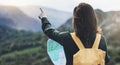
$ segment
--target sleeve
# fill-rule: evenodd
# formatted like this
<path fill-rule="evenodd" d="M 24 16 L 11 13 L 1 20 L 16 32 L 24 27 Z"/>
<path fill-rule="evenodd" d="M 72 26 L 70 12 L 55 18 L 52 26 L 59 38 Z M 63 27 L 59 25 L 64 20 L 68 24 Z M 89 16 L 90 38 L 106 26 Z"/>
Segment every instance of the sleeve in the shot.
<path fill-rule="evenodd" d="M 107 44 L 105 37 L 103 35 L 101 38 L 100 44 L 102 44 L 98 47 L 101 49 L 105 51 L 106 51 L 105 64 L 107 64 L 109 62 L 110 58 L 109 53 L 108 55 Z"/>
<path fill-rule="evenodd" d="M 61 32 L 57 30 L 52 27 L 50 22 L 48 21 L 46 17 L 45 17 L 43 18 L 42 19 L 42 29 L 45 34 L 50 38 L 56 41 L 62 45 L 64 45 L 63 42 L 65 39 L 65 33 L 68 33 L 66 32 Z"/>

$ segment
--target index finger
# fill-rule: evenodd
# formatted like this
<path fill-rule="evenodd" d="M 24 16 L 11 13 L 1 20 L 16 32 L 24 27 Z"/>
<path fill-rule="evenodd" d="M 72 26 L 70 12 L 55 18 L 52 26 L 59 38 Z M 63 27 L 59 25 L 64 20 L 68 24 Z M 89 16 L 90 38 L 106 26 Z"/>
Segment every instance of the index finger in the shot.
<path fill-rule="evenodd" d="M 43 14 L 44 13 L 41 7 L 40 10 Z"/>

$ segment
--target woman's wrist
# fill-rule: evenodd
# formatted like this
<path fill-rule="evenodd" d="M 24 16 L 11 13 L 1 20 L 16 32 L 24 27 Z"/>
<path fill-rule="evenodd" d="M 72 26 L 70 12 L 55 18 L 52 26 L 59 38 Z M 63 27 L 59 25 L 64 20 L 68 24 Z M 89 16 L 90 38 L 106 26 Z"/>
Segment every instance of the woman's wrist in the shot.
<path fill-rule="evenodd" d="M 41 16 L 41 20 L 43 18 L 47 18 L 47 16 L 43 16 L 42 18 Z"/>
<path fill-rule="evenodd" d="M 49 23 L 49 20 L 48 22 L 47 17 L 42 17 L 41 21 L 43 25 L 43 23 L 46 24 L 44 23 Z"/>
<path fill-rule="evenodd" d="M 42 20 L 47 19 L 47 17 L 42 17 L 41 20 L 44 21 Z"/>
<path fill-rule="evenodd" d="M 39 19 L 43 20 L 41 19 L 43 18 L 47 18 L 47 16 L 41 16 L 43 17 L 39 16 Z"/>

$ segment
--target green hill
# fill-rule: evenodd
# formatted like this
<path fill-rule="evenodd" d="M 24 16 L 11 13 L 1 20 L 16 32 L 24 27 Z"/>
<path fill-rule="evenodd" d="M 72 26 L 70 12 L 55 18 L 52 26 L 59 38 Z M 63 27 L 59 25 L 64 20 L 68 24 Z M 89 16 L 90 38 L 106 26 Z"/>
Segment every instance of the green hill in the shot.
<path fill-rule="evenodd" d="M 46 37 L 42 34 L 44 33 L 37 32 L 35 33 L 27 31 L 28 32 L 24 31 L 18 31 L 14 29 L 8 28 L 10 27 L 0 25 L 0 65 L 52 65 L 52 63 L 51 63 L 49 58 L 47 54 L 47 52 L 45 48 L 46 48 L 46 44 L 43 43 L 46 43 Z"/>

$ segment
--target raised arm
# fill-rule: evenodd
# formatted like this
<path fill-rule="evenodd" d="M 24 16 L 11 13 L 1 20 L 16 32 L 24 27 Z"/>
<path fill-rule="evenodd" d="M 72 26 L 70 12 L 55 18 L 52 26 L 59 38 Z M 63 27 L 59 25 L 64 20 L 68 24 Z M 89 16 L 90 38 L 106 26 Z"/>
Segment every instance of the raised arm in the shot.
<path fill-rule="evenodd" d="M 64 44 L 62 44 L 65 39 L 66 34 L 65 33 L 67 32 L 60 32 L 53 28 L 52 28 L 51 24 L 48 20 L 47 17 L 41 8 L 40 7 L 41 12 L 39 18 L 41 19 L 42 25 L 42 29 L 45 34 L 50 38 L 58 42 L 62 45 Z"/>

